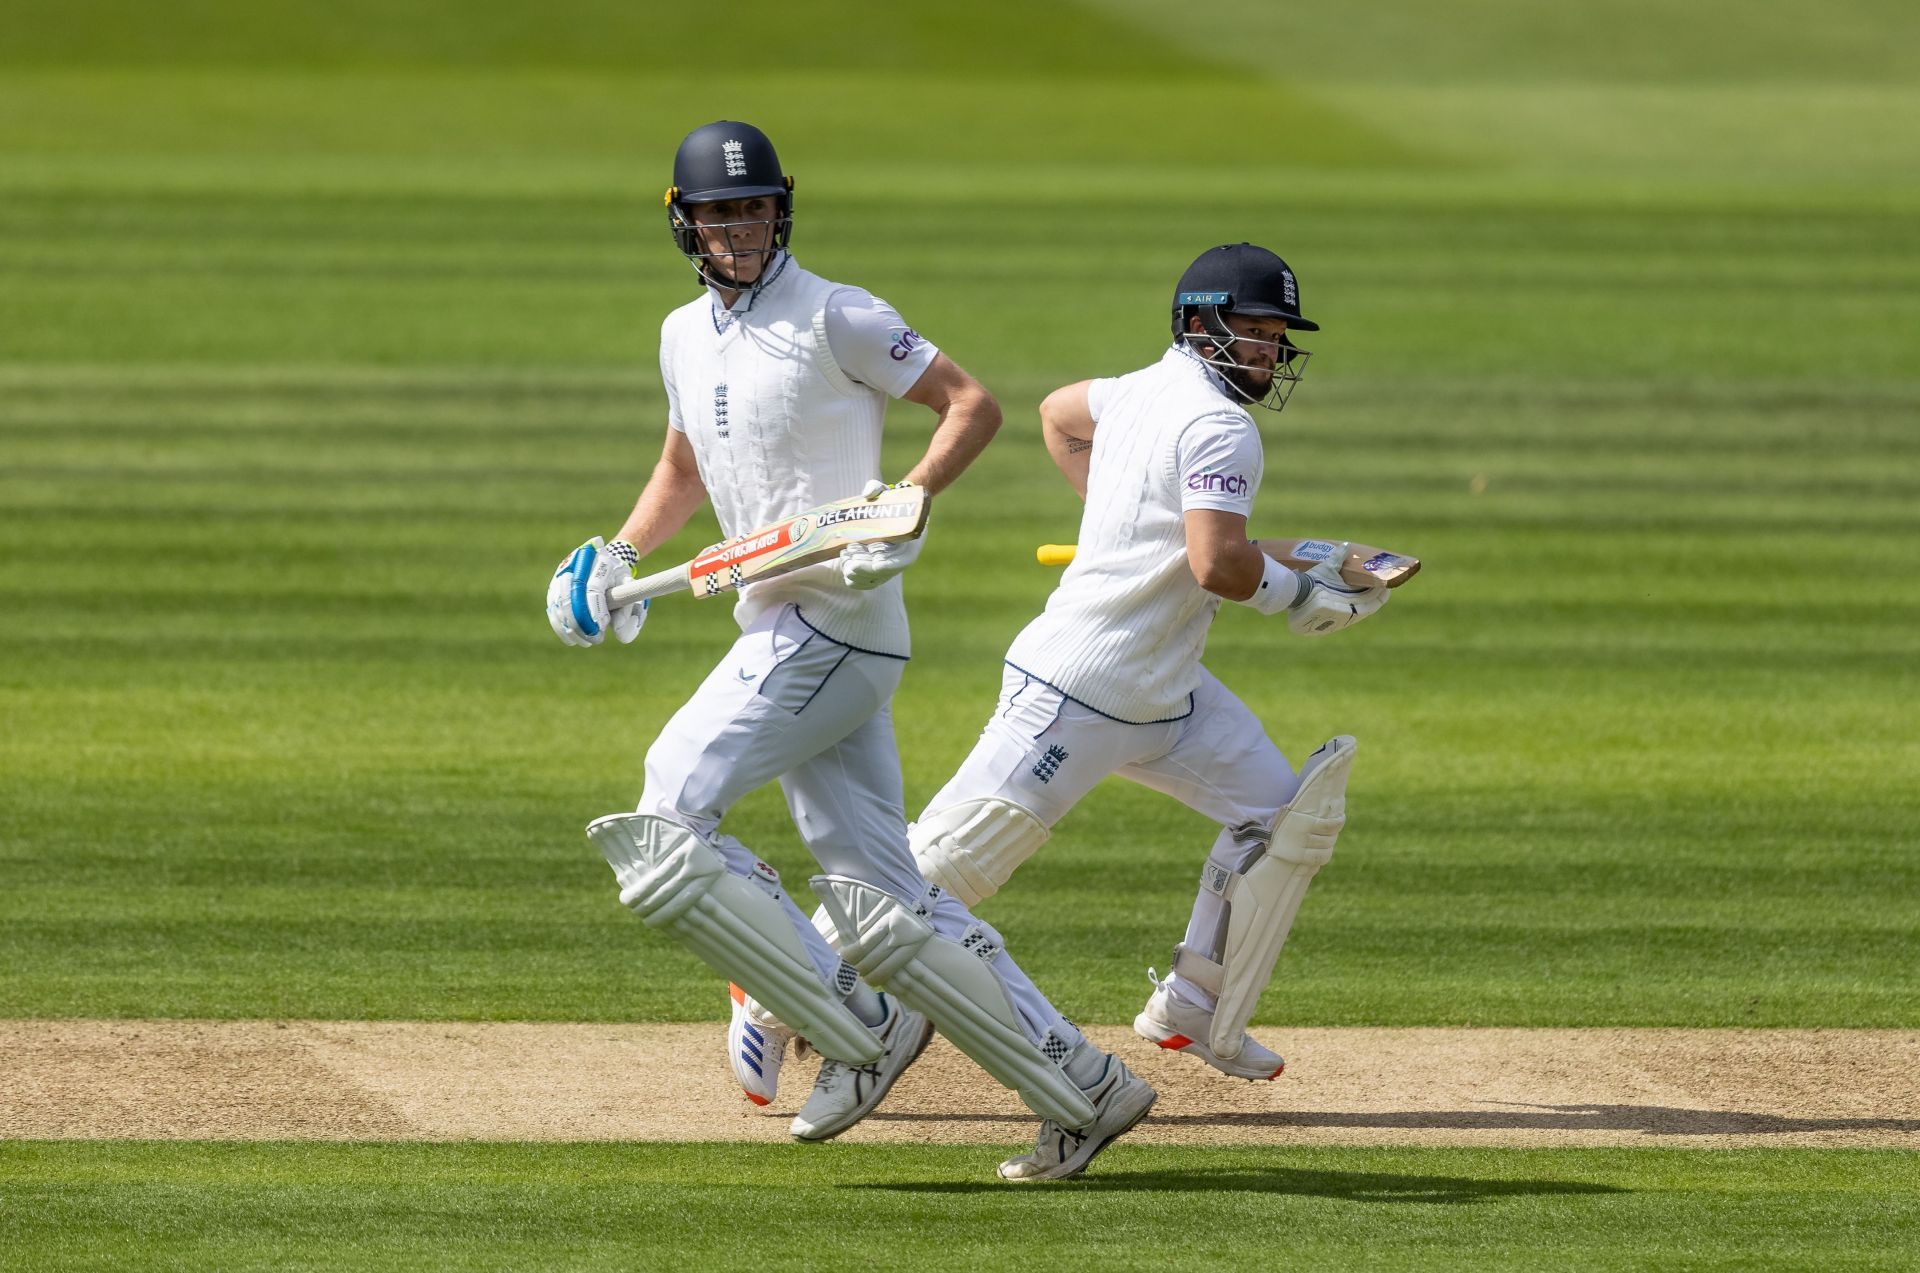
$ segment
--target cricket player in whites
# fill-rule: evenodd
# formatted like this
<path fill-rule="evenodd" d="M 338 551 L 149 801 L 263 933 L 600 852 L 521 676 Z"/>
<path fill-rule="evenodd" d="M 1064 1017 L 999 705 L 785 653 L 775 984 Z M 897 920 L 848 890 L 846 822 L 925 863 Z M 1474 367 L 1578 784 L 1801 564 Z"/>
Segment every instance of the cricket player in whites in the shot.
<path fill-rule="evenodd" d="M 1347 545 L 1302 574 L 1267 556 L 1246 529 L 1264 467 L 1261 440 L 1247 407 L 1283 408 L 1309 355 L 1292 345 L 1288 332 L 1319 330 L 1302 313 L 1298 280 L 1278 255 L 1245 243 L 1209 249 L 1179 279 L 1173 307 L 1174 342 L 1157 363 L 1125 376 L 1075 383 L 1053 392 L 1040 406 L 1044 440 L 1053 459 L 1085 503 L 1076 554 L 1041 615 L 1020 632 L 1007 655 L 999 704 L 971 754 L 909 832 L 925 877 L 974 905 L 993 894 L 1049 836 L 1051 827 L 1100 780 L 1114 772 L 1181 801 L 1219 824 L 1184 937 L 1134 1025 L 1160 1047 L 1186 1052 L 1229 1075 L 1260 1081 L 1279 1076 L 1285 1061 L 1244 1033 L 1311 878 L 1327 862 L 1344 819 L 1344 788 L 1355 745 L 1346 735 L 1328 741 L 1295 773 L 1253 713 L 1199 662 L 1208 630 L 1223 599 L 1281 620 L 1296 634 L 1317 635 L 1355 624 L 1386 604 L 1386 587 L 1354 590 L 1337 573 Z"/>
<path fill-rule="evenodd" d="M 815 1086 L 791 1128 L 798 1140 L 828 1140 L 867 1115 L 926 1044 L 933 1026 L 1044 1117 L 1068 1129 L 1075 1146 L 1052 1174 L 1071 1174 L 1150 1107 L 1154 1091 L 1060 1016 L 1007 955 L 1000 935 L 919 874 L 908 846 L 900 770 L 888 707 L 911 649 L 899 575 L 919 553 L 919 540 L 850 546 L 840 557 L 743 587 L 734 613 L 743 633 L 649 749 L 638 810 L 596 819 L 587 833 L 614 869 L 623 904 L 692 950 L 738 988 L 729 1038 L 732 1066 L 751 1097 L 771 1101 L 788 1042 L 803 1036 L 824 1058 Z M 614 540 L 591 539 L 563 560 L 550 585 L 547 614 L 557 635 L 572 646 L 635 640 L 647 616 L 643 604 L 611 607 L 607 592 L 709 500 L 729 538 L 831 500 L 879 495 L 881 428 L 889 395 L 928 407 L 940 418 L 926 453 L 906 479 L 936 494 L 958 476 L 997 431 L 1000 408 L 982 387 L 871 293 L 808 273 L 789 253 L 794 189 L 766 135 L 746 123 L 720 121 L 695 130 L 680 144 L 666 200 L 673 237 L 705 288 L 663 322 L 660 357 L 669 422 L 663 454 Z M 745 793 L 777 778 L 801 836 L 825 873 L 810 881 L 823 906 L 818 929 L 796 908 L 775 871 L 720 826 L 727 809 Z"/>

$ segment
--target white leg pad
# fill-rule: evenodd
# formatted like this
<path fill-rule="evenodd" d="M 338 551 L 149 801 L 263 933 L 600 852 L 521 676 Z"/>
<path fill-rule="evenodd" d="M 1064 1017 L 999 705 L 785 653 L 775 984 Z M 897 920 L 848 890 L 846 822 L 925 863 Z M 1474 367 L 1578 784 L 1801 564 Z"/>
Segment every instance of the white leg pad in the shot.
<path fill-rule="evenodd" d="M 876 1062 L 885 1052 L 878 1038 L 822 983 L 785 910 L 767 892 L 729 871 L 721 855 L 687 828 L 651 815 L 624 813 L 599 818 L 588 826 L 587 834 L 611 864 L 620 887 L 620 899 L 648 925 L 665 930 L 829 1057 L 855 1064 Z"/>
<path fill-rule="evenodd" d="M 1093 1104 L 1061 1067 L 1029 1040 L 1002 985 L 989 964 L 999 947 L 979 929 L 970 930 L 963 943 L 940 936 L 921 914 L 878 888 L 845 877 L 828 875 L 810 881 L 834 923 L 839 953 L 856 967 L 869 984 L 893 994 L 909 1007 L 926 1015 L 951 1042 L 1006 1087 L 1015 1091 L 1034 1112 L 1070 1128 L 1085 1128 L 1097 1119 Z"/>
<path fill-rule="evenodd" d="M 964 801 L 941 810 L 909 826 L 909 842 L 922 875 L 971 907 L 996 893 L 1024 861 L 1050 837 L 1050 831 L 1030 810 L 1008 801 L 989 797 Z"/>
<path fill-rule="evenodd" d="M 1357 744 L 1351 736 L 1337 736 L 1317 750 L 1303 766 L 1301 783 L 1292 800 L 1274 816 L 1267 851 L 1238 877 L 1210 865 L 1204 884 L 1225 897 L 1230 910 L 1220 958 L 1216 963 L 1183 948 L 1176 953 L 1176 969 L 1219 995 L 1209 1045 L 1217 1056 L 1230 1059 L 1240 1053 L 1245 1030 L 1271 975 L 1311 879 L 1330 859 L 1345 818 L 1345 790 Z"/>

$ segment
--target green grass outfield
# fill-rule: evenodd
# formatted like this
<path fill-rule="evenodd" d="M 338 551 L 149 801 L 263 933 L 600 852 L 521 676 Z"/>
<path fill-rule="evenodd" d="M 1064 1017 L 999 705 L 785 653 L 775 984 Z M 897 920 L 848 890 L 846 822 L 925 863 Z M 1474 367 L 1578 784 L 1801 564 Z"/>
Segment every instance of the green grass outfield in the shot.
<path fill-rule="evenodd" d="M 634 648 L 563 650 L 540 613 L 546 575 L 571 545 L 617 526 L 660 446 L 657 321 L 692 292 L 657 205 L 675 142 L 723 115 L 761 121 L 800 180 L 796 249 L 810 268 L 878 291 L 1001 396 L 1007 429 L 940 507 L 909 584 L 917 651 L 895 711 L 914 810 L 956 766 L 993 702 L 999 655 L 1051 586 L 1031 546 L 1072 537 L 1078 509 L 1038 447 L 1032 407 L 1053 386 L 1155 358 L 1173 279 L 1205 245 L 1250 237 L 1284 252 L 1325 332 L 1287 414 L 1268 418 L 1261 530 L 1344 535 L 1420 553 L 1429 566 L 1376 622 L 1318 643 L 1226 606 L 1207 657 L 1296 759 L 1333 731 L 1361 737 L 1347 836 L 1304 910 L 1262 1024 L 1920 1027 L 1920 730 L 1920 134 L 1920 19 L 1894 0 L 1616 5 L 1588 16 L 1503 0 L 1441 10 L 1403 0 L 1318 15 L 1233 0 L 1177 25 L 1146 0 L 876 8 L 807 0 L 729 6 L 354 4 L 15 0 L 0 43 L 0 1015 L 713 1021 L 723 1006 L 712 976 L 624 915 L 580 827 L 636 798 L 643 749 L 728 639 L 725 608 L 669 598 Z M 616 1263 L 641 1238 L 713 1254 L 737 1250 L 741 1214 L 778 1214 L 794 1249 L 841 1224 L 855 1256 L 919 1223 L 923 1255 L 959 1262 L 1029 1245 L 1036 1217 L 1113 1261 L 1176 1263 L 1250 1212 L 1292 1264 L 1608 1264 L 1895 1264 L 1912 1246 L 1911 1157 L 1868 1154 L 1117 1150 L 1098 1182 L 1038 1200 L 979 1189 L 990 1152 L 830 1149 L 797 1187 L 792 1154 L 745 1148 L 385 1148 L 0 1145 L 0 1232 L 47 1263 Z M 1125 1022 L 1179 933 L 1210 828 L 1158 796 L 1108 783 L 985 913 L 1068 1014 Z M 807 865 L 775 792 L 758 793 L 728 823 L 798 884 Z M 894 412 L 889 463 L 903 471 L 925 438 L 924 412 Z M 663 555 L 690 552 L 712 533 L 706 515 Z"/>
<path fill-rule="evenodd" d="M 552 641 L 538 607 L 552 549 L 614 517 L 631 476 L 596 471 L 638 428 L 651 385 L 631 372 L 0 369 L 8 428 L 5 659 L 3 1014 L 690 1020 L 722 1010 L 711 976 L 625 915 L 579 827 L 636 796 L 640 751 L 726 641 L 726 609 L 669 598 L 635 647 L 572 652 Z M 1362 525 L 1435 561 L 1378 622 L 1317 645 L 1280 639 L 1252 613 L 1223 614 L 1209 658 L 1295 756 L 1342 728 L 1364 740 L 1343 856 L 1319 881 L 1264 1019 L 1312 1024 L 1912 1026 L 1915 602 L 1817 602 L 1830 566 L 1797 544 L 1913 543 L 1912 479 L 1853 458 L 1877 435 L 1902 457 L 1896 389 L 1676 390 L 1553 383 L 1469 398 L 1344 384 L 1306 385 L 1275 450 L 1340 478 L 1323 491 L 1278 478 L 1281 526 Z M 911 801 L 925 800 L 963 754 L 993 701 L 1000 652 L 1049 587 L 1030 545 L 1071 536 L 1070 510 L 1019 420 L 941 511 L 912 591 L 921 636 L 897 710 Z M 1162 798 L 1113 782 L 1085 804 L 988 912 L 1074 1017 L 1124 1022 L 1178 934 L 1210 829 Z M 807 865 L 774 791 L 745 802 L 731 825 L 797 881 Z"/>
<path fill-rule="evenodd" d="M 866 1267 L 968 1269 L 998 1266 L 1020 1250 L 1098 1268 L 1191 1268 L 1204 1261 L 1379 1269 L 1540 1268 L 1908 1268 L 1920 1233 L 1920 1171 L 1911 1152 L 1814 1150 L 1705 1152 L 1326 1149 L 1290 1151 L 1113 1148 L 1096 1176 L 1054 1187 L 1021 1189 L 981 1181 L 990 1147 L 499 1146 L 138 1143 L 0 1145 L 0 1234 L 16 1271 L 129 1264 L 154 1268 L 634 1268 L 662 1258 L 772 1268 Z"/>

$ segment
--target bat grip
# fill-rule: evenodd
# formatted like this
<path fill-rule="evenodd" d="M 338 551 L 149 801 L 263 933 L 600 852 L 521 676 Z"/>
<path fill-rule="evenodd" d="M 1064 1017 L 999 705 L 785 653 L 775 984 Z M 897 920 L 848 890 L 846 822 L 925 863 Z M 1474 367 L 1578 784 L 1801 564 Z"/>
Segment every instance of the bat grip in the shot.
<path fill-rule="evenodd" d="M 689 589 L 691 585 L 685 565 L 679 565 L 639 578 L 613 585 L 608 591 L 608 607 L 616 609 L 640 601 Z"/>
<path fill-rule="evenodd" d="M 1071 563 L 1076 555 L 1076 545 L 1042 544 L 1036 550 L 1036 558 L 1039 564 L 1046 566 L 1064 566 Z"/>

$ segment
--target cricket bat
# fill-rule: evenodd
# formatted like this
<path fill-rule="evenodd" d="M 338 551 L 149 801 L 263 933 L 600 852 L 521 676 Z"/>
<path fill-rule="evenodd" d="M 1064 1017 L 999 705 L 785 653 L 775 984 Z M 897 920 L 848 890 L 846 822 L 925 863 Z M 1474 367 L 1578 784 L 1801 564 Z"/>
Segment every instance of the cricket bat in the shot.
<path fill-rule="evenodd" d="M 689 589 L 698 598 L 734 592 L 745 585 L 779 576 L 838 555 L 844 548 L 856 544 L 904 541 L 918 537 L 923 532 L 930 510 L 930 497 L 923 487 L 905 485 L 887 490 L 873 500 L 855 496 L 823 504 L 707 548 L 687 562 L 650 575 L 616 584 L 608 590 L 608 603 L 613 608 Z"/>
<path fill-rule="evenodd" d="M 1413 577 L 1421 567 L 1420 559 L 1364 544 L 1349 543 L 1339 573 L 1344 581 L 1355 588 L 1396 587 Z M 1336 551 L 1336 541 L 1317 539 L 1284 539 L 1262 538 L 1257 542 L 1266 554 L 1291 568 L 1304 571 L 1325 560 Z M 1076 545 L 1045 544 L 1038 547 L 1036 555 L 1040 565 L 1063 566 L 1074 560 Z"/>

